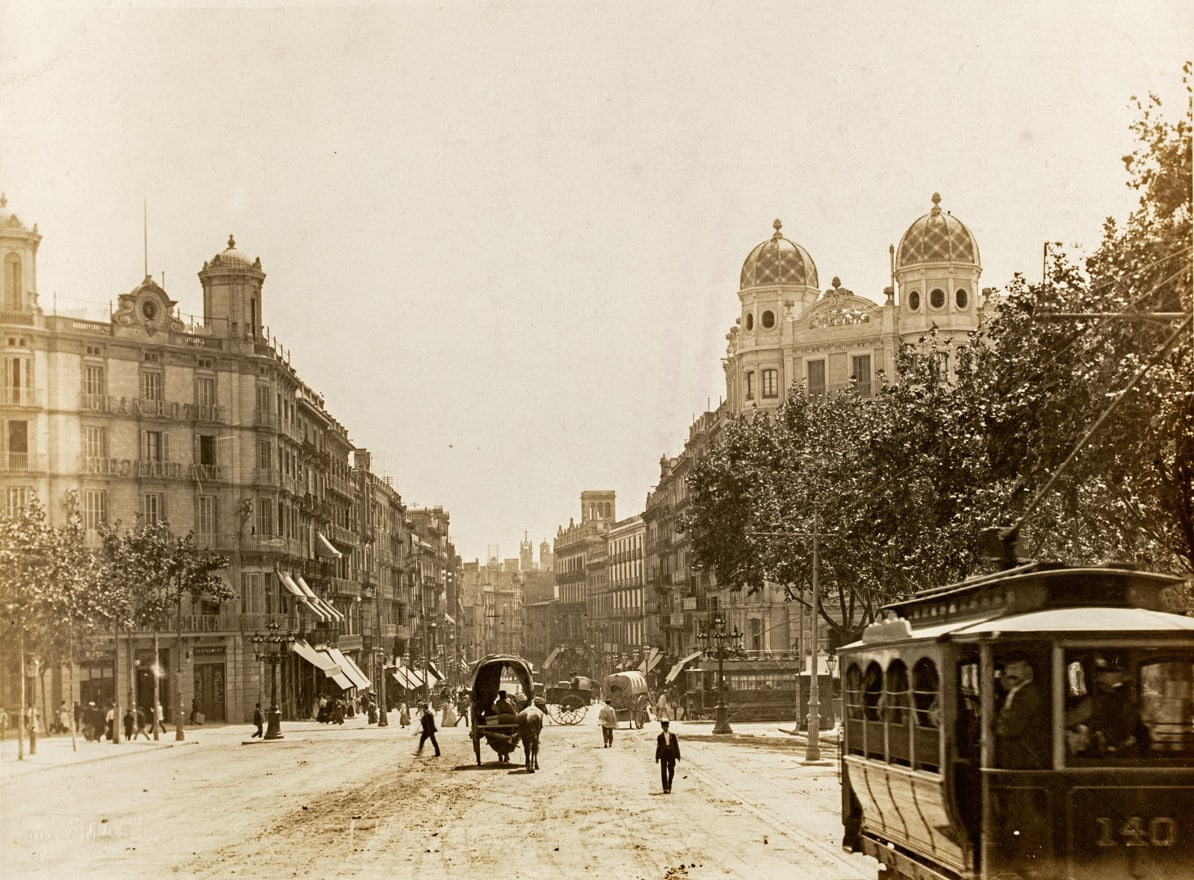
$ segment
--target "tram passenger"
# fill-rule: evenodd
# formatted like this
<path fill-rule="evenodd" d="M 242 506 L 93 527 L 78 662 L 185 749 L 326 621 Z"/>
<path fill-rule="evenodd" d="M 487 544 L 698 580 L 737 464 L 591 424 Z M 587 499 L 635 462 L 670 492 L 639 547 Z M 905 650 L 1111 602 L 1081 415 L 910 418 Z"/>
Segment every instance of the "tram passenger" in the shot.
<path fill-rule="evenodd" d="M 1066 722 L 1072 732 L 1066 740 L 1077 754 L 1087 757 L 1135 756 L 1147 737 L 1145 728 L 1141 723 L 1139 705 L 1122 664 L 1117 659 L 1101 657 L 1095 657 L 1093 669 L 1093 692 L 1067 715 Z"/>

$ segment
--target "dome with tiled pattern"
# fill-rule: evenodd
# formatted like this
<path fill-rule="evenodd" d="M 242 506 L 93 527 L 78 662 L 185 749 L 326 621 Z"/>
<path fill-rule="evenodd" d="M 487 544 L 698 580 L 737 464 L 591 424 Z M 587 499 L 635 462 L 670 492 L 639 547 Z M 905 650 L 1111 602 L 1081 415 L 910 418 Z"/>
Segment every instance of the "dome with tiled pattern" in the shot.
<path fill-rule="evenodd" d="M 979 264 L 979 250 L 975 239 L 966 226 L 958 219 L 940 208 L 941 196 L 935 192 L 932 197 L 933 209 L 913 222 L 901 239 L 897 251 L 897 268 L 924 263 L 943 263 L 947 262 Z"/>
<path fill-rule="evenodd" d="M 214 257 L 211 262 L 211 266 L 220 266 L 226 268 L 234 268 L 238 267 L 253 268 L 254 262 L 244 252 L 236 248 L 236 243 L 234 237 L 230 235 L 228 241 L 228 247 Z"/>
<path fill-rule="evenodd" d="M 752 288 L 772 286 L 807 286 L 815 288 L 819 286 L 816 267 L 811 257 L 804 248 L 781 235 L 782 222 L 777 219 L 773 224 L 775 232 L 771 238 L 759 244 L 750 252 L 743 265 L 740 278 L 740 289 L 744 290 Z"/>

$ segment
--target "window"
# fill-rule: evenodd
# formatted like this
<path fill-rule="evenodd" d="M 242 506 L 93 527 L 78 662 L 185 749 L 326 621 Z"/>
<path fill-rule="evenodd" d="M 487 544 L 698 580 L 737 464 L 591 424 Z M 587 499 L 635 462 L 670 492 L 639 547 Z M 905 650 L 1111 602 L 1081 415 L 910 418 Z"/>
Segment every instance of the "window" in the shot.
<path fill-rule="evenodd" d="M 958 309 L 966 309 L 968 305 L 968 294 L 965 289 L 959 288 L 955 293 L 955 301 Z"/>
<path fill-rule="evenodd" d="M 4 437 L 5 443 L 3 468 L 10 471 L 23 472 L 28 470 L 30 465 L 29 457 L 28 422 L 21 420 L 10 420 L 5 423 Z"/>
<path fill-rule="evenodd" d="M 162 462 L 168 460 L 168 433 L 163 431 L 141 431 L 141 459 L 145 461 Z"/>
<path fill-rule="evenodd" d="M 9 516 L 16 516 L 21 510 L 29 505 L 35 496 L 34 490 L 30 487 L 8 487 L 5 491 L 5 508 Z"/>
<path fill-rule="evenodd" d="M 108 458 L 107 428 L 100 426 L 84 426 L 83 435 L 84 458 L 89 459 Z"/>
<path fill-rule="evenodd" d="M 267 537 L 273 535 L 272 504 L 268 498 L 259 498 L 256 507 L 257 513 L 256 532 L 259 537 Z"/>
<path fill-rule="evenodd" d="M 11 405 L 28 405 L 33 403 L 32 361 L 30 356 L 22 355 L 6 355 L 3 360 L 4 373 L 3 378 L 3 395 L 0 399 L 0 403 Z"/>
<path fill-rule="evenodd" d="M 920 296 L 919 292 L 914 290 L 909 293 L 907 300 L 909 310 L 914 312 L 919 310 L 920 304 Z"/>
<path fill-rule="evenodd" d="M 770 329 L 774 327 L 776 322 L 775 319 L 775 314 L 770 310 L 765 310 L 761 316 L 761 324 L 764 329 Z"/>
<path fill-rule="evenodd" d="M 944 307 L 946 299 L 944 291 L 939 288 L 934 288 L 930 294 L 930 304 L 933 309 L 940 309 Z"/>
<path fill-rule="evenodd" d="M 20 257 L 15 254 L 10 254 L 5 257 L 3 277 L 4 285 L 4 308 L 10 310 L 21 310 L 24 304 L 22 269 Z"/>
<path fill-rule="evenodd" d="M 97 490 L 87 489 L 82 492 L 82 510 L 84 525 L 87 530 L 95 530 L 99 525 L 107 523 L 107 492 L 103 490 Z"/>
<path fill-rule="evenodd" d="M 778 370 L 774 369 L 764 369 L 762 372 L 762 398 L 777 398 L 779 394 Z"/>
<path fill-rule="evenodd" d="M 218 533 L 217 522 L 217 495 L 199 495 L 197 501 L 197 508 L 196 521 L 198 534 L 206 537 L 210 540 L 215 538 Z"/>
<path fill-rule="evenodd" d="M 258 384 L 256 387 L 256 411 L 259 413 L 269 413 L 271 410 L 271 393 L 269 385 L 265 384 Z"/>
<path fill-rule="evenodd" d="M 258 467 L 262 470 L 269 470 L 272 466 L 272 446 L 270 441 L 258 441 Z"/>
<path fill-rule="evenodd" d="M 864 396 L 871 396 L 871 355 L 858 355 L 851 358 L 851 378 L 855 383 L 858 393 Z"/>
<path fill-rule="evenodd" d="M 748 331 L 752 331 L 754 326 L 754 320 L 753 313 L 747 313 L 745 317 L 745 329 Z"/>
<path fill-rule="evenodd" d="M 1194 755 L 1194 707 L 1189 696 L 1194 689 L 1194 652 L 1187 648 L 1153 648 L 1132 650 L 1118 647 L 1106 650 L 1071 650 L 1066 652 L 1065 701 L 1066 755 L 1075 764 L 1116 764 L 1176 760 L 1183 764 Z"/>
<path fill-rule="evenodd" d="M 142 387 L 142 398 L 146 400 L 163 401 L 163 375 L 159 372 L 151 371 L 141 373 Z"/>
<path fill-rule="evenodd" d="M 143 493 L 141 500 L 141 515 L 145 523 L 153 523 L 165 521 L 165 517 L 164 494 L 152 492 L 150 493 Z"/>
<path fill-rule="evenodd" d="M 83 390 L 85 394 L 92 395 L 102 395 L 106 394 L 106 371 L 104 365 L 92 364 L 84 364 L 83 383 L 84 385 Z"/>
<path fill-rule="evenodd" d="M 205 466 L 214 466 L 217 464 L 216 457 L 216 445 L 217 437 L 209 435 L 197 435 L 195 438 L 195 446 L 194 457 L 197 464 Z"/>
<path fill-rule="evenodd" d="M 198 406 L 214 406 L 216 402 L 215 379 L 212 377 L 196 377 L 195 382 L 195 401 Z"/>
<path fill-rule="evenodd" d="M 746 400 L 753 400 L 755 396 L 754 383 L 754 372 L 747 372 L 745 375 L 746 384 L 745 397 Z"/>
<path fill-rule="evenodd" d="M 809 395 L 816 397 L 824 396 L 826 392 L 826 365 L 824 360 L 807 361 L 807 386 Z"/>

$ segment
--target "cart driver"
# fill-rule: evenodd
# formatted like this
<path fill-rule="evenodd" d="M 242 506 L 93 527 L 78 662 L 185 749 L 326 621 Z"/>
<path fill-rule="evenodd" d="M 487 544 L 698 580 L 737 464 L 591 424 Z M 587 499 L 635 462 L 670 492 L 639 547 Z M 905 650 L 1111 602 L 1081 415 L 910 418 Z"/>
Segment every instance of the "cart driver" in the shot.
<path fill-rule="evenodd" d="M 499 690 L 497 699 L 494 704 L 494 711 L 498 716 L 507 715 L 516 715 L 517 711 L 512 701 L 509 699 L 505 690 Z"/>

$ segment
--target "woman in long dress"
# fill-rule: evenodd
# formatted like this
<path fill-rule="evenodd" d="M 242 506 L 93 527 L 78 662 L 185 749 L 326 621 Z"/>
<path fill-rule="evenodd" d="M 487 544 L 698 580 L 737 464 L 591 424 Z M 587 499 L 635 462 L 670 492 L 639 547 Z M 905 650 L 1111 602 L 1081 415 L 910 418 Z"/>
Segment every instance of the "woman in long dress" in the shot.
<path fill-rule="evenodd" d="M 409 726 L 411 720 L 409 708 L 405 701 L 401 701 L 399 705 L 399 717 L 400 725 L 405 728 Z"/>

